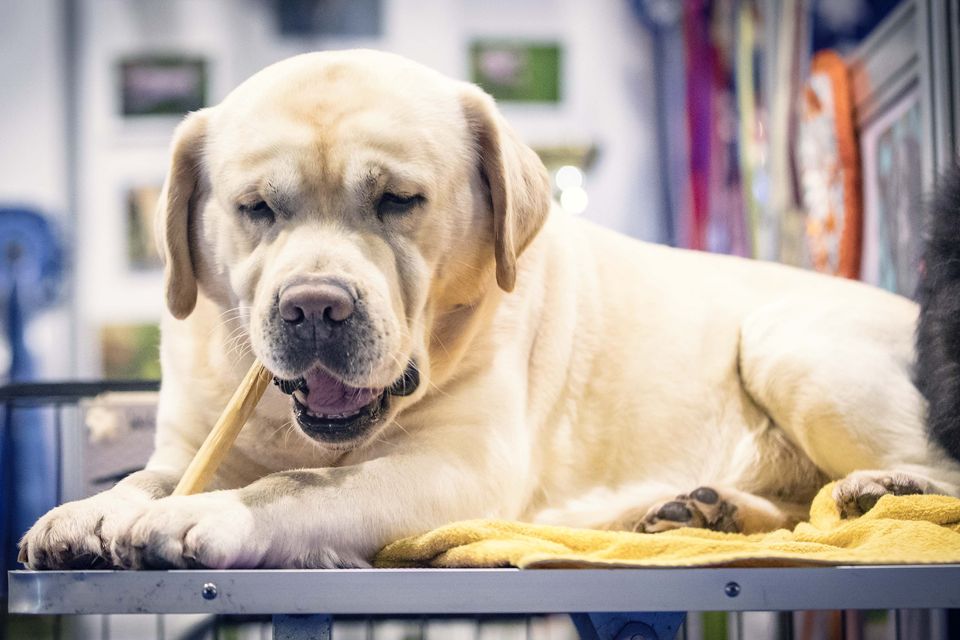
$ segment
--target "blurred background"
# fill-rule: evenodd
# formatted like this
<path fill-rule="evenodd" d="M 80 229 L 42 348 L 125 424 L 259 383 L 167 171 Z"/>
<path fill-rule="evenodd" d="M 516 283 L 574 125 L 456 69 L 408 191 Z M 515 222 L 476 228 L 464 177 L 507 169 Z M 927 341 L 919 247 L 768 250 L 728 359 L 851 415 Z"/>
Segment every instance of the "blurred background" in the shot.
<path fill-rule="evenodd" d="M 924 199 L 958 151 L 960 124 L 960 9 L 954 0 L 264 0 L 0 0 L 0 384 L 71 380 L 156 380 L 162 276 L 153 237 L 153 215 L 173 129 L 185 112 L 218 102 L 237 84 L 267 64 L 301 52 L 360 47 L 395 51 L 455 77 L 476 82 L 495 96 L 514 129 L 540 154 L 551 173 L 562 215 L 579 215 L 644 240 L 792 264 L 866 281 L 912 297 L 919 272 Z M 53 415 L 34 408 L 0 413 L 5 560 L 12 566 L 12 544 L 27 525 L 59 500 L 87 495 L 137 467 L 149 452 L 152 396 L 114 398 L 107 413 L 99 389 L 67 394 Z"/>

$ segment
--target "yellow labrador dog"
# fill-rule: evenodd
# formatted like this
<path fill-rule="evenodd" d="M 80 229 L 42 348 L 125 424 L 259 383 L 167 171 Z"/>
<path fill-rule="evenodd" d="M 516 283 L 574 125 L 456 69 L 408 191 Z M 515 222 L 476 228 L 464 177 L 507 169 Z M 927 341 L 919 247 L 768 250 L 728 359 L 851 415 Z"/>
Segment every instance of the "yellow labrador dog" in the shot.
<path fill-rule="evenodd" d="M 835 497 L 848 516 L 860 515 L 884 493 L 959 492 L 960 465 L 925 435 L 923 399 L 911 382 L 916 305 L 868 286 L 780 266 L 643 244 L 554 211 L 547 173 L 535 154 L 517 139 L 486 93 L 394 55 L 370 51 L 305 54 L 273 65 L 242 84 L 219 105 L 190 115 L 177 130 L 160 215 L 168 315 L 163 322 L 163 373 L 155 453 L 146 467 L 103 494 L 55 508 L 22 538 L 21 559 L 30 567 L 325 567 L 365 565 L 384 544 L 458 519 L 486 517 L 655 532 L 682 526 L 751 532 L 788 526 L 804 515 L 813 494 L 827 478 L 841 479 Z M 167 496 L 256 355 L 277 377 L 219 472 L 214 492 L 185 497 Z"/>

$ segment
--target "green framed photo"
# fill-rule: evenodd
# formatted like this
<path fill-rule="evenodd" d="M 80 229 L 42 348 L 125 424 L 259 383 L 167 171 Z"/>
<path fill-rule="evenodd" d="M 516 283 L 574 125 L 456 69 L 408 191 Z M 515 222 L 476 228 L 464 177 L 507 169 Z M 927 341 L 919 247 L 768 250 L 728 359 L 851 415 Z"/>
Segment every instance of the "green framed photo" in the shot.
<path fill-rule="evenodd" d="M 127 259 L 129 269 L 136 271 L 149 271 L 161 269 L 163 265 L 155 237 L 155 214 L 161 190 L 161 184 L 148 184 L 131 187 L 126 193 Z"/>
<path fill-rule="evenodd" d="M 103 377 L 107 379 L 160 379 L 159 346 L 159 326 L 155 324 L 117 324 L 102 326 L 100 330 L 100 342 L 103 372 Z"/>
<path fill-rule="evenodd" d="M 472 81 L 479 85 L 499 101 L 515 102 L 558 103 L 561 99 L 562 49 L 558 43 L 542 43 L 507 41 L 478 40 L 472 43 L 470 53 Z"/>

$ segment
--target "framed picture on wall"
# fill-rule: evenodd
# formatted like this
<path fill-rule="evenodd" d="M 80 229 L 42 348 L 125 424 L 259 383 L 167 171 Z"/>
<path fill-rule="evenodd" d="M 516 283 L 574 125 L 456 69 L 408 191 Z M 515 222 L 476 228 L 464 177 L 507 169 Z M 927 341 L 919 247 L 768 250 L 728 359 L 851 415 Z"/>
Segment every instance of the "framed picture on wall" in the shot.
<path fill-rule="evenodd" d="M 917 288 L 922 247 L 923 218 L 920 213 L 924 195 L 922 154 L 924 143 L 919 90 L 916 84 L 913 89 L 902 95 L 879 117 L 870 123 L 861 134 L 864 176 L 864 200 L 867 213 L 864 223 L 863 279 L 888 290 L 912 296 Z"/>
<path fill-rule="evenodd" d="M 119 110 L 121 115 L 128 118 L 151 116 L 164 116 L 177 117 L 206 106 L 208 91 L 207 63 L 202 57 L 167 55 L 144 55 L 121 58 L 117 64 L 117 72 L 119 91 Z"/>
<path fill-rule="evenodd" d="M 151 323 L 141 324 L 112 324 L 101 327 L 100 334 L 101 359 L 103 377 L 107 379 L 160 379 L 159 350 L 159 325 Z"/>
<path fill-rule="evenodd" d="M 861 266 L 862 212 L 861 163 L 854 124 L 848 68 L 840 55 L 831 50 L 817 52 L 812 61 L 810 75 L 804 87 L 797 130 L 796 159 L 800 177 L 801 195 L 806 215 L 807 257 L 811 266 L 818 271 L 850 278 L 858 278 Z"/>
<path fill-rule="evenodd" d="M 562 52 L 560 44 L 513 41 L 477 40 L 472 43 L 470 51 L 471 79 L 499 101 L 557 103 L 562 99 Z"/>
<path fill-rule="evenodd" d="M 136 186 L 128 188 L 126 198 L 126 256 L 129 269 L 137 271 L 159 270 L 162 266 L 161 257 L 158 251 L 155 233 L 155 215 L 162 185 L 157 183 Z"/>
<path fill-rule="evenodd" d="M 939 164 L 937 131 L 941 130 L 943 116 L 933 89 L 950 85 L 940 66 L 932 63 L 936 56 L 932 45 L 931 0 L 904 0 L 851 55 L 852 82 L 862 170 L 863 210 L 863 234 L 861 278 L 865 281 L 909 297 L 915 297 L 921 259 L 925 195 L 932 189 Z"/>
<path fill-rule="evenodd" d="M 382 0 L 275 0 L 274 9 L 280 34 L 286 37 L 380 37 L 383 32 L 383 13 Z"/>

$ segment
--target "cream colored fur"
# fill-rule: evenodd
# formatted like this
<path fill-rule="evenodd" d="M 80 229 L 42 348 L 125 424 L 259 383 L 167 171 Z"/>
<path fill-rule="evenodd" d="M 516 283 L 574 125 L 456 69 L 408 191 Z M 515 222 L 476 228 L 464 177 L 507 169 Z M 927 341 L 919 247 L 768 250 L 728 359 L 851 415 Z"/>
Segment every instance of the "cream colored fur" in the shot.
<path fill-rule="evenodd" d="M 382 545 L 463 518 L 509 518 L 573 525 L 661 530 L 655 517 L 661 504 L 708 484 L 735 508 L 737 529 L 751 531 L 788 525 L 802 516 L 810 498 L 826 478 L 846 478 L 841 502 L 897 470 L 929 490 L 958 494 L 960 466 L 925 437 L 924 403 L 910 380 L 917 307 L 907 300 L 861 284 L 771 264 L 643 244 L 556 211 L 549 213 L 550 187 L 537 157 L 514 136 L 486 94 L 390 54 L 356 51 L 305 55 L 274 65 L 245 82 L 219 106 L 191 115 L 178 131 L 161 219 L 170 313 L 162 322 L 163 378 L 156 449 L 147 469 L 100 496 L 54 509 L 23 538 L 22 557 L 32 568 L 66 567 L 96 555 L 117 566 L 302 567 L 364 565 Z M 166 497 L 256 354 L 269 366 L 275 359 L 259 326 L 283 277 L 312 272 L 342 274 L 359 283 L 386 338 L 359 384 L 388 386 L 412 356 L 421 364 L 422 384 L 413 396 L 393 400 L 389 419 L 371 437 L 336 448 L 316 443 L 292 422 L 289 398 L 271 387 L 218 474 L 216 492 L 187 497 Z M 386 187 L 426 193 L 425 206 L 403 217 L 378 222 L 364 197 Z M 291 216 L 269 229 L 252 228 L 238 216 L 236 204 L 269 193 Z"/>

